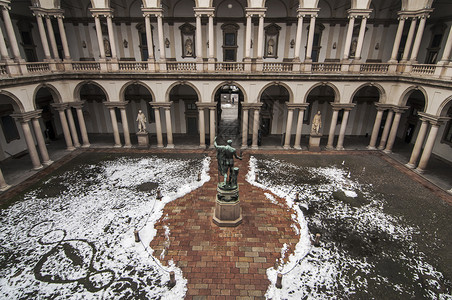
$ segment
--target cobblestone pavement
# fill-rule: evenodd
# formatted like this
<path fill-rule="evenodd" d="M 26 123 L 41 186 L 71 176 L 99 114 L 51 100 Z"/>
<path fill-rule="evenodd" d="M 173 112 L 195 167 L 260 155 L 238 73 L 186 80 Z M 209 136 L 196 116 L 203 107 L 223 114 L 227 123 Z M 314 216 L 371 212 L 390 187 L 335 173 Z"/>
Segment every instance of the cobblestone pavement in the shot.
<path fill-rule="evenodd" d="M 160 258 L 160 253 L 168 246 L 162 263 L 167 264 L 169 260 L 173 260 L 180 267 L 188 281 L 187 299 L 211 298 L 220 299 L 232 298 L 237 299 L 254 297 L 263 298 L 270 282 L 267 278 L 266 269 L 273 266 L 281 257 L 281 250 L 284 244 L 289 245 L 287 253 L 292 253 L 298 238 L 292 226 L 291 213 L 287 208 L 282 199 L 276 198 L 279 204 L 272 204 L 266 197 L 263 190 L 257 188 L 244 181 L 247 170 L 249 155 L 245 155 L 243 160 L 235 164 L 240 168 L 239 179 L 240 199 L 243 218 L 242 224 L 234 228 L 219 227 L 212 222 L 215 204 L 217 177 L 217 160 L 212 156 L 210 175 L 212 179 L 201 188 L 189 194 L 166 205 L 163 213 L 164 217 L 156 225 L 157 235 L 151 243 L 152 248 L 156 250 L 155 256 Z M 169 227 L 169 248 L 165 232 L 165 226 Z"/>

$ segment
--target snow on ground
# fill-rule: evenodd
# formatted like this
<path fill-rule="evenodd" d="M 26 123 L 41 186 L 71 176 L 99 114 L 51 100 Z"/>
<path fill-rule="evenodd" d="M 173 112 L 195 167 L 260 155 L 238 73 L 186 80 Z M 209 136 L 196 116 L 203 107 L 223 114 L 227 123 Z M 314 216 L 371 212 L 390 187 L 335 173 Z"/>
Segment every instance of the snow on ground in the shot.
<path fill-rule="evenodd" d="M 165 204 L 198 188 L 210 179 L 208 172 L 210 158 L 186 159 L 170 159 L 149 156 L 144 158 L 123 157 L 94 164 L 85 164 L 50 178 L 38 188 L 26 194 L 23 200 L 2 211 L 0 217 L 0 265 L 0 299 L 47 299 L 51 298 L 66 299 L 110 299 L 114 298 L 135 299 L 183 299 L 186 291 L 186 281 L 180 269 L 173 264 L 162 267 L 149 245 L 156 233 L 154 223 L 161 218 Z M 170 270 L 175 272 L 177 285 L 170 290 L 167 286 Z M 134 230 L 138 230 L 142 242 L 135 243 Z M 169 247 L 170 229 L 165 227 L 165 233 Z M 163 197 L 160 202 L 157 198 L 157 187 L 161 190 Z M 199 172 L 202 180 L 197 181 Z"/>
<path fill-rule="evenodd" d="M 384 200 L 374 195 L 371 185 L 362 185 L 352 179 L 344 161 L 340 167 L 300 167 L 290 163 L 274 159 L 270 160 L 251 157 L 248 174 L 246 178 L 248 182 L 286 200 L 287 206 L 294 214 L 292 218 L 299 226 L 299 240 L 287 263 L 267 270 L 268 277 L 271 282 L 266 293 L 267 299 L 339 299 L 352 297 L 359 298 L 385 298 L 392 294 L 408 298 L 423 296 L 428 299 L 452 299 L 445 286 L 443 275 L 427 262 L 425 255 L 416 249 L 416 245 L 411 241 L 414 234 L 418 234 L 417 229 L 404 224 L 402 220 L 383 212 Z M 308 228 L 314 228 L 327 234 L 321 241 L 321 247 L 315 247 L 310 244 L 317 232 L 309 232 Z M 276 289 L 275 284 L 278 273 L 283 274 L 282 289 Z M 300 205 L 295 204 L 296 192 L 301 200 Z M 274 203 L 274 198 L 266 192 L 267 199 Z M 281 255 L 286 255 L 284 248 Z"/>

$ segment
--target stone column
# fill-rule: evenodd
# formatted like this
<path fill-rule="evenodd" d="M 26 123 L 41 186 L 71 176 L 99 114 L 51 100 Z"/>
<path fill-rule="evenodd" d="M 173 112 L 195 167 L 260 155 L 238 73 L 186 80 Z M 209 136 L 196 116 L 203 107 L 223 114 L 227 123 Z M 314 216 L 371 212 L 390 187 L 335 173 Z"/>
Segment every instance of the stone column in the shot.
<path fill-rule="evenodd" d="M 351 108 L 346 108 L 345 110 L 344 108 L 344 113 L 340 128 L 340 132 L 339 134 L 338 141 L 337 145 L 336 150 L 344 150 L 343 144 L 345 136 L 346 126 L 347 128 L 348 119 Z"/>
<path fill-rule="evenodd" d="M 312 58 L 312 53 L 313 43 L 315 28 L 316 15 L 312 14 L 314 15 L 311 15 L 309 31 L 308 36 L 308 40 L 306 54 L 306 58 L 307 60 L 311 60 Z"/>
<path fill-rule="evenodd" d="M 10 8 L 6 6 L 1 6 L 1 7 L 4 23 L 6 29 L 9 42 L 12 49 L 14 59 L 17 63 L 21 58 L 19 49 L 16 37 L 14 31 L 10 16 L 8 11 Z"/>
<path fill-rule="evenodd" d="M 253 128 L 252 147 L 252 149 L 258 149 L 258 136 L 260 121 L 260 117 L 259 115 L 260 111 L 260 107 L 255 107 L 254 109 Z"/>
<path fill-rule="evenodd" d="M 170 105 L 165 106 L 164 110 L 165 110 L 166 129 L 167 133 L 167 148 L 174 148 L 173 137 L 172 128 L 171 113 L 170 111 L 171 107 L 171 103 L 168 104 Z"/>
<path fill-rule="evenodd" d="M 405 45 L 404 51 L 403 53 L 402 62 L 407 62 L 411 48 L 412 43 L 415 30 L 416 26 L 417 20 L 414 16 L 412 19 L 412 21 L 410 27 Z"/>
<path fill-rule="evenodd" d="M 394 63 L 397 61 L 397 56 L 400 45 L 401 39 L 403 32 L 404 25 L 406 17 L 399 17 L 399 22 L 396 35 L 392 52 L 391 57 L 389 62 Z"/>
<path fill-rule="evenodd" d="M 349 16 L 349 23 L 348 25 L 346 38 L 344 51 L 343 58 L 345 60 L 349 59 L 351 42 L 352 40 L 353 31 L 355 16 Z"/>
<path fill-rule="evenodd" d="M 163 142 L 162 131 L 160 113 L 160 108 L 157 106 L 153 106 L 154 110 L 155 119 L 156 125 L 157 145 L 158 148 L 163 148 Z M 151 101 L 151 107 L 153 103 Z"/>
<path fill-rule="evenodd" d="M 360 60 L 361 58 L 361 54 L 364 40 L 365 34 L 366 25 L 368 16 L 362 16 L 362 17 L 359 34 L 358 39 L 357 46 L 354 59 L 356 60 Z"/>
<path fill-rule="evenodd" d="M 210 148 L 213 148 L 214 146 L 215 130 L 215 117 L 216 107 L 214 106 L 210 106 L 209 109 L 210 116 L 209 117 L 210 127 L 209 131 L 210 137 Z"/>
<path fill-rule="evenodd" d="M 417 59 L 417 57 L 424 30 L 427 16 L 426 17 L 425 15 L 420 17 L 420 21 L 416 35 L 415 41 L 414 42 L 412 51 L 410 59 L 411 62 L 415 62 Z"/>
<path fill-rule="evenodd" d="M 116 105 L 115 103 L 108 102 L 104 104 L 109 110 L 110 115 L 112 124 L 114 139 L 115 143 L 114 147 L 118 148 L 121 147 L 122 147 L 118 126 L 115 109 Z"/>
<path fill-rule="evenodd" d="M 21 119 L 20 122 L 24 135 L 27 146 L 31 159 L 34 171 L 42 168 L 43 167 L 41 164 L 39 157 L 33 138 L 30 128 L 28 123 L 29 119 Z"/>
<path fill-rule="evenodd" d="M 327 149 L 329 150 L 334 149 L 333 143 L 334 143 L 335 130 L 336 130 L 338 115 L 340 109 L 341 111 L 341 108 L 333 107 L 333 112 L 331 124 L 330 126 L 328 140 L 326 148 Z"/>
<path fill-rule="evenodd" d="M 444 48 L 444 50 L 440 63 L 444 64 L 450 61 L 450 57 L 452 49 L 452 25 L 449 29 L 449 32 L 446 44 Z"/>
<path fill-rule="evenodd" d="M 152 29 L 150 19 L 150 14 L 145 14 L 145 21 L 146 37 L 147 41 L 148 51 L 149 60 L 154 60 L 153 37 L 152 39 Z"/>
<path fill-rule="evenodd" d="M 103 42 L 103 38 L 102 33 L 101 26 L 99 18 L 99 15 L 94 15 L 95 23 L 96 30 L 99 47 L 100 55 L 101 59 L 105 59 L 106 58 L 105 54 L 105 50 Z"/>
<path fill-rule="evenodd" d="M 376 144 L 380 127 L 385 108 L 379 107 L 377 105 L 377 113 L 374 124 L 373 128 L 369 145 L 368 144 L 367 149 L 372 150 L 376 150 Z"/>
<path fill-rule="evenodd" d="M 122 121 L 123 131 L 125 143 L 124 147 L 127 148 L 131 148 L 132 146 L 130 138 L 130 133 L 126 111 L 126 107 L 127 103 L 124 103 L 126 104 L 122 104 L 119 108 L 120 108 L 121 117 Z"/>
<path fill-rule="evenodd" d="M 0 58 L 2 61 L 6 60 L 10 58 L 8 52 L 6 45 L 4 36 L 3 35 L 2 29 L 0 27 L 0 53 L 1 57 Z M 1 186 L 0 189 L 1 191 Z"/>
<path fill-rule="evenodd" d="M 36 14 L 38 28 L 40 36 L 40 37 L 43 47 L 45 58 L 45 59 L 50 60 L 51 58 L 50 50 L 49 47 L 45 30 L 44 25 L 42 19 L 42 15 L 38 14 Z"/>
<path fill-rule="evenodd" d="M 251 33 L 252 21 L 251 23 L 252 14 L 247 13 L 246 15 L 247 21 L 246 26 L 246 30 L 245 49 L 245 58 L 250 59 L 251 57 Z"/>
<path fill-rule="evenodd" d="M 160 51 L 160 60 L 162 61 L 166 61 L 165 51 L 164 36 L 163 31 L 162 14 L 160 13 L 161 14 L 157 14 L 157 25 Z M 163 148 L 163 145 L 162 146 Z"/>
<path fill-rule="evenodd" d="M 47 166 L 52 164 L 54 162 L 50 159 L 44 139 L 38 117 L 37 116 L 32 118 L 32 123 L 38 145 L 39 150 L 41 154 L 41 157 L 43 161 L 43 165 Z"/>
<path fill-rule="evenodd" d="M 395 108 L 395 111 L 394 109 L 395 114 L 388 140 L 386 146 L 385 150 L 383 152 L 387 153 L 391 153 L 397 134 L 398 128 L 400 121 L 401 115 L 404 111 L 404 109 L 402 108 Z"/>
<path fill-rule="evenodd" d="M 293 114 L 294 108 L 290 107 L 288 107 L 288 112 L 287 116 L 286 129 L 285 142 L 283 148 L 286 149 L 290 149 L 290 143 L 292 127 L 293 118 Z"/>
<path fill-rule="evenodd" d="M 71 151 L 75 150 L 74 146 L 72 142 L 71 136 L 68 125 L 67 119 L 65 114 L 65 110 L 67 106 L 67 104 L 63 103 L 56 103 L 51 105 L 58 111 L 62 128 L 63 129 L 63 133 L 67 147 L 67 151 Z"/>
<path fill-rule="evenodd" d="M 405 166 L 412 169 L 415 168 L 416 163 L 422 149 L 422 148 L 428 128 L 429 122 L 427 119 L 421 118 L 422 123 L 418 133 L 414 147 L 409 161 Z"/>
<path fill-rule="evenodd" d="M 298 109 L 299 109 L 297 122 L 297 126 L 295 139 L 294 146 L 295 149 L 301 149 L 301 137 L 303 122 L 304 116 L 304 112 L 308 105 L 306 102 L 303 106 L 299 106 Z"/>
<path fill-rule="evenodd" d="M 107 15 L 106 20 L 107 18 L 107 23 L 109 40 L 110 44 L 112 59 L 117 59 L 116 42 L 115 36 L 113 28 L 112 19 L 112 15 L 110 14 L 111 15 Z"/>
<path fill-rule="evenodd" d="M 209 31 L 208 30 L 209 42 L 209 59 L 212 60 L 215 58 L 214 50 L 215 48 L 214 32 L 214 28 L 213 17 L 214 17 L 213 13 L 208 15 L 209 19 L 209 23 L 208 27 Z M 213 146 L 213 141 L 212 144 Z"/>
<path fill-rule="evenodd" d="M 80 147 L 81 146 L 79 141 L 77 132 L 73 116 L 72 111 L 70 107 L 69 106 L 66 110 L 67 118 L 74 146 L 76 147 Z"/>
<path fill-rule="evenodd" d="M 10 188 L 10 185 L 7 184 L 5 180 L 2 172 L 0 168 L 0 191 L 5 191 Z"/>
<path fill-rule="evenodd" d="M 58 15 L 56 16 L 60 34 L 60 36 L 62 43 L 64 55 L 64 59 L 66 60 L 70 60 L 71 59 L 68 45 L 67 38 L 65 31 L 63 20 L 63 16 L 62 15 Z"/>
<path fill-rule="evenodd" d="M 384 149 L 386 145 L 386 141 L 388 140 L 389 130 L 391 130 L 392 117 L 394 116 L 394 112 L 391 108 L 389 111 L 388 109 L 388 114 L 386 117 L 385 127 L 383 128 L 383 132 L 381 136 L 380 143 L 380 144 L 378 147 L 379 150 L 383 150 Z"/>
<path fill-rule="evenodd" d="M 205 107 L 202 106 L 198 107 L 199 117 L 199 124 L 200 142 L 200 148 L 205 148 L 205 125 L 204 108 Z"/>
<path fill-rule="evenodd" d="M 243 149 L 247 148 L 248 144 L 247 145 L 248 137 L 248 122 L 249 108 L 244 107 L 242 106 L 243 115 L 242 118 L 242 147 Z"/>
<path fill-rule="evenodd" d="M 260 14 L 262 15 L 259 15 L 258 35 L 257 54 L 257 59 L 262 59 L 263 57 L 264 36 L 264 19 L 265 15 L 264 14 Z"/>
<path fill-rule="evenodd" d="M 296 35 L 295 40 L 294 59 L 298 61 L 300 60 L 300 53 L 301 43 L 303 24 L 303 16 L 300 12 L 298 15 L 298 19 Z"/>
<path fill-rule="evenodd" d="M 419 173 L 423 173 L 424 172 L 430 158 L 434 145 L 437 135 L 441 123 L 437 122 L 431 122 L 431 127 L 425 146 L 416 171 Z"/>
<path fill-rule="evenodd" d="M 202 55 L 202 31 L 201 18 L 201 14 L 196 13 L 195 15 L 196 21 L 196 38 L 195 36 L 196 42 L 196 58 L 198 61 L 202 61 L 203 56 Z"/>
<path fill-rule="evenodd" d="M 56 43 L 55 36 L 51 20 L 49 15 L 46 15 L 45 17 L 46 21 L 47 29 L 51 46 L 54 59 L 59 59 L 58 51 Z"/>
<path fill-rule="evenodd" d="M 90 143 L 88 137 L 86 126 L 82 110 L 83 102 L 74 102 L 72 105 L 76 110 L 78 120 L 81 133 L 81 135 L 83 143 L 82 147 L 85 148 L 86 148 L 90 147 Z"/>

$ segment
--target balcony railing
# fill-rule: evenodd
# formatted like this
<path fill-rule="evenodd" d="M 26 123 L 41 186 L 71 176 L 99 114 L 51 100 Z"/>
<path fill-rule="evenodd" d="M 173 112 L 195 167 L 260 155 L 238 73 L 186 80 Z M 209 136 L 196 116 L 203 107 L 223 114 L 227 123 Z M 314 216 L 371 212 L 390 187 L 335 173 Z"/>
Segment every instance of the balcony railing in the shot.
<path fill-rule="evenodd" d="M 135 72 L 140 73 L 191 73 L 204 74 L 221 73 L 252 74 L 268 74 L 277 73 L 281 75 L 288 74 L 292 76 L 298 74 L 334 74 L 338 75 L 345 74 L 362 74 L 395 75 L 431 77 L 438 79 L 452 79 L 452 67 L 447 65 L 419 64 L 362 63 L 320 62 L 311 63 L 307 62 L 218 62 L 162 62 L 144 61 L 140 62 L 132 61 L 75 61 L 71 62 L 63 61 L 58 62 L 0 63 L 0 77 L 12 77 L 40 74 L 40 75 L 63 72 L 68 73 L 81 73 L 85 72 L 92 73 L 113 73 L 118 72 L 131 73 Z"/>
<path fill-rule="evenodd" d="M 317 73 L 322 73 L 337 72 L 341 72 L 342 63 L 312 63 L 312 72 Z"/>
<path fill-rule="evenodd" d="M 218 62 L 216 63 L 215 64 L 215 70 L 218 72 L 243 72 L 244 70 L 244 68 L 243 63 L 239 62 Z"/>
<path fill-rule="evenodd" d="M 196 63 L 194 62 L 168 62 L 166 63 L 167 69 L 168 71 L 187 72 L 196 72 Z"/>
<path fill-rule="evenodd" d="M 360 67 L 360 72 L 363 73 L 374 73 L 383 74 L 387 73 L 389 68 L 389 64 L 373 63 L 365 63 L 367 64 L 362 64 Z"/>
<path fill-rule="evenodd" d="M 263 72 L 292 72 L 293 66 L 293 64 L 291 63 L 264 63 L 263 68 Z"/>
<path fill-rule="evenodd" d="M 38 73 L 49 72 L 50 70 L 50 68 L 49 63 L 46 63 L 39 62 L 35 63 L 27 63 L 26 66 L 29 73 Z"/>
<path fill-rule="evenodd" d="M 72 69 L 75 71 L 99 71 L 101 70 L 100 65 L 100 63 L 94 62 L 73 62 L 72 65 Z"/>

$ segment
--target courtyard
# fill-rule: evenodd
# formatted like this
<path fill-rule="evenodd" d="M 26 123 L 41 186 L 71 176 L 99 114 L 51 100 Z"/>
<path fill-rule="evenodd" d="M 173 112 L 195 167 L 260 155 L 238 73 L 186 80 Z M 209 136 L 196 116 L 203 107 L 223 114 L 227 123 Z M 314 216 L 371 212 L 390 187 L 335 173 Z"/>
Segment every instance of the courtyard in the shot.
<path fill-rule="evenodd" d="M 243 223 L 235 228 L 221 228 L 212 223 L 218 173 L 215 152 L 210 150 L 139 150 L 89 149 L 67 156 L 28 181 L 33 183 L 2 196 L 1 231 L 1 297 L 19 299 L 70 297 L 74 299 L 90 298 L 159 299 L 253 297 L 273 299 L 364 298 L 387 299 L 402 298 L 451 299 L 452 259 L 451 253 L 452 229 L 449 221 L 452 211 L 450 196 L 424 182 L 422 178 L 380 152 L 325 152 L 321 154 L 272 151 L 244 151 L 244 161 L 235 162 L 240 169 L 239 184 Z M 176 286 L 169 286 L 170 272 L 175 273 Z M 282 289 L 275 286 L 277 275 L 282 274 Z M 320 245 L 313 245 L 317 232 L 320 236 Z M 136 243 L 134 231 L 139 233 L 140 241 Z"/>

